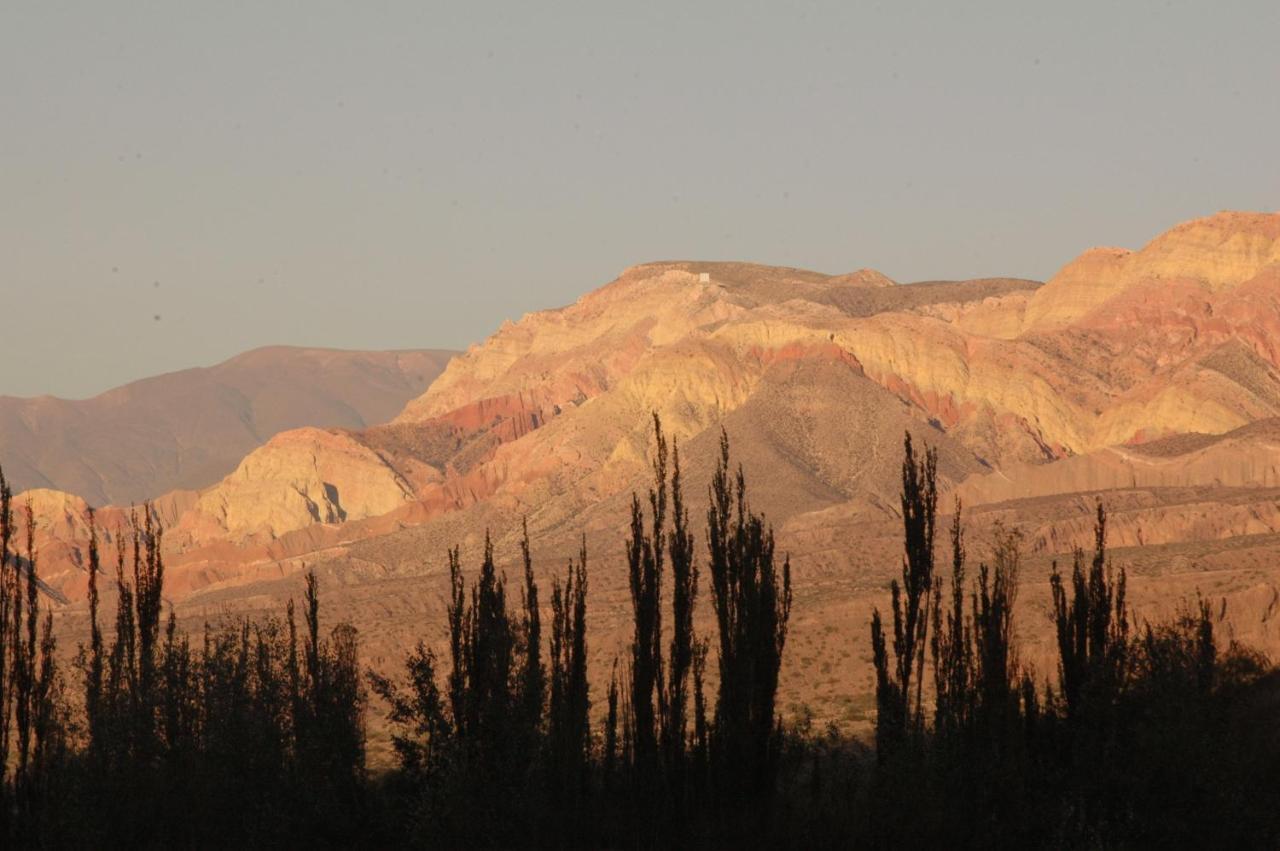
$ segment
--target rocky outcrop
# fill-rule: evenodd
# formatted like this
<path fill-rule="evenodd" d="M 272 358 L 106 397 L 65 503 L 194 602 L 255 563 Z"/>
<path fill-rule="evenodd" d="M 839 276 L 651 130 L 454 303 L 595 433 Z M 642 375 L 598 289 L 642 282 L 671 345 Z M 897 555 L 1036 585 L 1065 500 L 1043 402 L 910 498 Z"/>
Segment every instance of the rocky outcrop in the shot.
<path fill-rule="evenodd" d="M 308 428 L 282 433 L 245 458 L 231 475 L 201 495 L 192 510 L 181 517 L 180 529 L 206 539 L 222 532 L 236 540 L 259 534 L 273 537 L 317 523 L 336 524 L 382 515 L 399 508 L 414 495 L 410 486 L 386 460 L 349 433 Z"/>

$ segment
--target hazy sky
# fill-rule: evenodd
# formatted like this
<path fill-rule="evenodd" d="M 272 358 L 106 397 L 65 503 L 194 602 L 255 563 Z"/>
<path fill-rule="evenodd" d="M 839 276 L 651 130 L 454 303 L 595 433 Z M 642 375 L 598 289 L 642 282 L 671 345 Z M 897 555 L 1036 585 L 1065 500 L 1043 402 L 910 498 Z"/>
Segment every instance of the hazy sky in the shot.
<path fill-rule="evenodd" d="M 1040 3 L 456 3 L 30 3 L 4 0 L 0 19 L 0 394 L 85 396 L 141 376 L 216 361 L 256 345 L 282 343 L 360 348 L 463 347 L 529 310 L 568 303 L 637 262 L 670 258 L 741 259 L 839 272 L 870 265 L 901 281 L 1001 274 L 1044 278 L 1090 244 L 1139 245 L 1177 221 L 1220 210 L 1280 207 L 1280 2 Z"/>

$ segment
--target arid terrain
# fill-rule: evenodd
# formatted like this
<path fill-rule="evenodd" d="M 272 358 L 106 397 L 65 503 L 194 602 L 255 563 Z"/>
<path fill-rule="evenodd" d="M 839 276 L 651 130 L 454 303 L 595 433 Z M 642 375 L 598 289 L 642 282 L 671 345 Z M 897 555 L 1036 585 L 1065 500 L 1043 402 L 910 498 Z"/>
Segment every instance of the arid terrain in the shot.
<path fill-rule="evenodd" d="M 75 416 L 100 419 L 108 406 L 130 440 L 97 453 L 68 425 L 0 426 L 0 454 L 12 479 L 62 487 L 33 492 L 45 580 L 69 637 L 83 625 L 85 512 L 88 504 L 157 494 L 155 509 L 166 525 L 167 593 L 189 629 L 222 610 L 274 610 L 300 591 L 302 570 L 318 570 L 326 616 L 356 624 L 367 663 L 388 670 L 419 637 L 442 641 L 446 548 L 456 544 L 473 567 L 487 529 L 510 566 L 522 517 L 527 520 L 540 576 L 559 573 L 585 534 L 590 556 L 590 650 L 593 678 L 605 678 L 631 627 L 622 549 L 631 494 L 647 487 L 652 411 L 677 441 L 698 532 L 720 429 L 726 429 L 758 509 L 765 510 L 793 564 L 796 601 L 783 675 L 782 708 L 858 729 L 872 707 L 868 619 L 900 564 L 898 484 L 904 430 L 937 449 L 946 510 L 962 499 L 972 554 L 980 558 L 997 521 L 1024 534 L 1020 637 L 1030 665 L 1049 665 L 1046 611 L 1050 564 L 1091 543 L 1095 497 L 1108 507 L 1114 560 L 1128 568 L 1138 616 L 1164 614 L 1200 594 L 1210 599 L 1226 633 L 1271 653 L 1279 652 L 1280 456 L 1280 214 L 1222 213 L 1173 227 L 1140 249 L 1093 248 L 1068 263 L 1045 284 L 1008 278 L 899 284 L 872 270 L 836 275 L 739 263 L 663 262 L 635 266 L 566 307 L 529 314 L 459 355 L 426 387 L 442 357 L 431 352 L 290 363 L 313 380 L 253 369 L 252 392 L 210 370 L 155 379 L 144 394 L 125 388 Z M 39 440 L 42 458 L 64 457 L 72 467 L 40 466 L 21 439 Z M 425 386 L 392 418 L 391 400 L 417 381 Z M 109 538 L 125 515 L 107 508 L 98 514 Z M 242 435 L 217 424 L 254 411 Z M 240 407 L 221 405 L 220 389 L 235 384 Z M 31 418 L 0 406 L 0 424 Z M 232 471 L 219 481 L 198 481 L 221 464 Z M 196 392 L 209 414 L 178 397 Z M 108 489 L 103 465 L 121 469 Z"/>
<path fill-rule="evenodd" d="M 253 350 L 211 367 L 182 370 L 134 382 L 84 400 L 0 397 L 0 454 L 8 477 L 16 489 L 46 488 L 74 493 L 96 505 L 138 502 L 178 489 L 197 489 L 215 483 L 233 469 L 244 455 L 281 431 L 307 426 L 359 428 L 385 421 L 426 388 L 444 368 L 453 352 L 438 350 L 363 352 L 277 346 Z"/>

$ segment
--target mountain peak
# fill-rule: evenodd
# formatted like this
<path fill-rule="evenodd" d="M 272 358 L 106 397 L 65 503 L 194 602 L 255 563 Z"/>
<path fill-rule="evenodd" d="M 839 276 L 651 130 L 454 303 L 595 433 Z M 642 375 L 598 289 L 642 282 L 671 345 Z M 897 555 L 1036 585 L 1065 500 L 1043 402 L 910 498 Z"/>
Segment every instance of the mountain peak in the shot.
<path fill-rule="evenodd" d="M 1024 330 L 1046 330 L 1070 325 L 1131 288 L 1150 281 L 1171 280 L 1188 281 L 1212 293 L 1231 289 L 1257 276 L 1263 269 L 1280 262 L 1280 213 L 1225 212 L 1181 223 L 1160 234 L 1138 251 L 1116 248 L 1090 248 L 1066 265 L 1033 297 L 1027 308 Z"/>
<path fill-rule="evenodd" d="M 870 287 L 888 287 L 897 285 L 897 282 L 877 270 L 866 268 L 862 268 L 853 272 L 836 276 L 830 279 L 829 284 L 846 284 L 851 286 Z"/>
<path fill-rule="evenodd" d="M 1182 223 L 1155 238 L 1135 255 L 1135 272 L 1144 277 L 1157 278 L 1191 278 L 1202 282 L 1214 290 L 1231 288 L 1251 279 L 1266 267 L 1280 262 L 1280 213 L 1257 213 L 1224 211 L 1211 216 Z"/>

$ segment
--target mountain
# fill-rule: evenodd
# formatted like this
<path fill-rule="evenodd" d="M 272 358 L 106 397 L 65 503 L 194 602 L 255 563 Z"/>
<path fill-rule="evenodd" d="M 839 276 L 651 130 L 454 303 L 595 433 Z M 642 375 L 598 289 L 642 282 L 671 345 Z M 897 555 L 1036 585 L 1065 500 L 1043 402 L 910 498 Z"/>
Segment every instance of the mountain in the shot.
<path fill-rule="evenodd" d="M 453 352 L 434 350 L 359 352 L 307 348 L 271 347 L 251 351 L 212 367 L 183 370 L 130 383 L 86 400 L 74 401 L 46 396 L 28 399 L 0 396 L 0 454 L 6 474 L 17 489 L 48 488 L 74 493 L 94 504 L 139 502 L 172 490 L 204 488 L 228 474 L 247 453 L 281 431 L 307 426 L 361 428 L 391 419 L 406 401 L 420 394 L 442 370 Z"/>
<path fill-rule="evenodd" d="M 868 269 L 841 275 L 739 263 L 663 262 L 636 266 L 566 307 L 529 314 L 455 357 L 436 380 L 388 423 L 365 428 L 306 428 L 281 432 L 245 456 L 228 476 L 196 493 L 173 494 L 156 504 L 168 527 L 167 587 L 182 612 L 263 607 L 297 592 L 298 571 L 315 568 L 330 590 L 331 615 L 354 621 L 374 665 L 389 665 L 417 637 L 441 638 L 445 548 L 457 545 L 473 560 L 491 531 L 500 559 L 513 555 L 521 517 L 527 518 L 541 575 L 559 570 L 585 533 L 591 551 L 592 668 L 605 672 L 630 633 L 623 544 L 632 493 L 647 488 L 653 411 L 678 443 L 696 529 L 721 428 L 794 567 L 796 607 L 783 684 L 783 702 L 808 702 L 823 719 L 865 722 L 870 672 L 866 623 L 900 564 L 899 474 L 904 430 L 937 448 L 945 509 L 962 499 L 975 558 L 981 558 L 996 522 L 1022 533 L 1025 555 L 1021 634 L 1031 663 L 1048 664 L 1047 578 L 1050 565 L 1089 543 L 1095 494 L 1108 504 L 1116 560 L 1131 567 L 1130 592 L 1142 615 L 1162 612 L 1199 593 L 1209 596 L 1232 635 L 1268 650 L 1280 649 L 1273 616 L 1280 594 L 1280 228 L 1278 214 L 1223 213 L 1174 227 L 1139 250 L 1087 250 L 1045 283 L 1002 278 L 901 284 Z M 83 596 L 83 511 L 62 497 L 43 494 L 40 533 L 51 545 L 45 579 L 75 607 Z M 108 529 L 123 516 L 105 512 Z"/>
<path fill-rule="evenodd" d="M 732 263 L 659 263 L 636 267 L 567 308 L 530 314 L 460 356 L 389 425 L 358 432 L 284 434 L 248 457 L 235 474 L 202 495 L 190 524 L 201 536 L 276 539 L 319 522 L 362 520 L 390 513 L 438 513 L 496 499 L 550 526 L 580 517 L 583 507 L 627 488 L 644 467 L 647 414 L 657 410 L 676 437 L 695 441 L 731 424 L 744 449 L 759 453 L 783 516 L 819 503 L 856 501 L 894 511 L 897 437 L 906 428 L 919 429 L 943 449 L 942 474 L 949 481 L 1021 465 L 1038 465 L 1176 434 L 1225 432 L 1280 413 L 1280 380 L 1275 349 L 1280 320 L 1277 216 L 1224 214 L 1177 227 L 1138 252 L 1088 251 L 1042 287 L 1026 281 L 992 280 L 899 285 L 867 271 L 841 276 Z M 324 474 L 305 461 L 322 442 L 334 465 Z"/>

